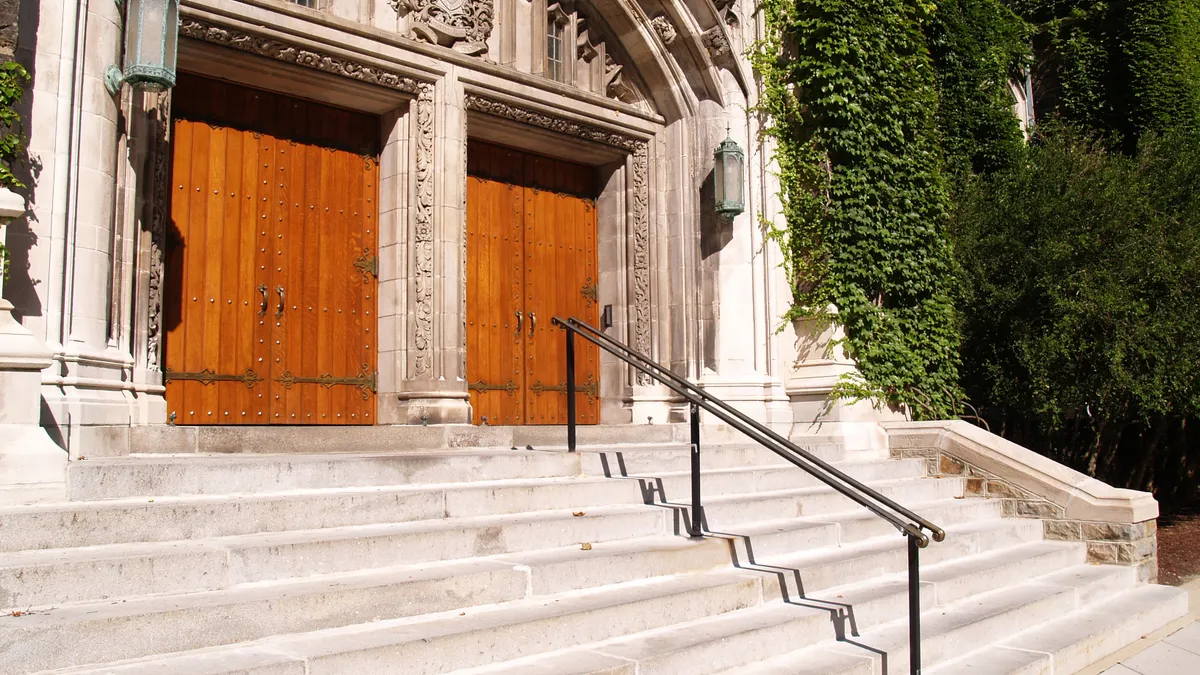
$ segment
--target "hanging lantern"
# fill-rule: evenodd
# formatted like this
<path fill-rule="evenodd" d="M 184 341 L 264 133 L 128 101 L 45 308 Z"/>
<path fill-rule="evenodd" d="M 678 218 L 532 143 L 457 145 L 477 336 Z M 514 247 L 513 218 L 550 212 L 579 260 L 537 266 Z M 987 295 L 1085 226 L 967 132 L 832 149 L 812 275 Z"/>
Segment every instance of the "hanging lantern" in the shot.
<path fill-rule="evenodd" d="M 715 210 L 720 218 L 730 220 L 744 211 L 743 183 L 744 155 L 743 151 L 729 135 L 727 129 L 727 138 L 721 142 L 714 152 L 714 184 Z"/>
<path fill-rule="evenodd" d="M 125 66 L 122 80 L 137 88 L 148 91 L 161 91 L 174 87 L 176 80 L 176 64 L 179 23 L 179 0 L 126 0 L 126 32 Z"/>

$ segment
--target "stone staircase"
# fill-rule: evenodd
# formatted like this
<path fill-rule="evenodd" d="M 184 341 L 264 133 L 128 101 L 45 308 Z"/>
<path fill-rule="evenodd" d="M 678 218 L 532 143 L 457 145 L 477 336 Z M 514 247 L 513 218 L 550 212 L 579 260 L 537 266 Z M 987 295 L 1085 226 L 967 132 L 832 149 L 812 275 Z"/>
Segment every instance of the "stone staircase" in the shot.
<path fill-rule="evenodd" d="M 690 501 L 689 450 L 677 443 L 584 447 L 581 451 L 468 448 L 371 454 L 148 455 L 72 462 L 68 479 L 72 502 L 0 510 L 0 617 L 0 673 L 245 674 L 649 674 L 782 673 L 898 675 L 908 672 L 905 539 L 890 526 L 765 449 L 732 443 L 705 447 L 703 486 L 708 538 L 686 539 L 686 504 Z M 964 497 L 964 478 L 929 477 L 927 461 L 845 451 L 837 444 L 817 443 L 806 448 L 948 529 L 947 539 L 922 551 L 923 651 L 928 673 L 1071 673 L 1187 613 L 1186 595 L 1174 588 L 1137 584 L 1133 568 L 1086 564 L 1083 543 L 1042 540 L 1042 521 L 1004 517 L 996 500 Z"/>

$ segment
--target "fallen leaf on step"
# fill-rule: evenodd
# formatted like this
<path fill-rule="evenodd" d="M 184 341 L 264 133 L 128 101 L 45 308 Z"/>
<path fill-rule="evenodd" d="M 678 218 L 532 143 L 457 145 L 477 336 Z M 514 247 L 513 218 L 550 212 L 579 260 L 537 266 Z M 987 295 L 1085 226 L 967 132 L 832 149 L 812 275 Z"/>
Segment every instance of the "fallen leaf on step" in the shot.
<path fill-rule="evenodd" d="M 581 544 L 581 550 L 588 551 L 588 550 L 592 550 L 592 545 L 586 542 Z"/>
<path fill-rule="evenodd" d="M 963 499 L 966 497 L 962 495 L 957 495 L 953 497 L 956 499 Z"/>
<path fill-rule="evenodd" d="M 14 610 L 9 613 L 9 616 L 14 617 L 18 617 L 22 616 L 26 614 L 27 613 L 19 610 Z"/>
<path fill-rule="evenodd" d="M 574 514 L 572 515 L 576 517 L 581 517 L 585 515 L 585 512 L 581 511 L 580 511 L 572 513 Z"/>
<path fill-rule="evenodd" d="M 466 612 L 464 611 L 465 612 L 460 612 L 460 616 L 465 616 Z"/>

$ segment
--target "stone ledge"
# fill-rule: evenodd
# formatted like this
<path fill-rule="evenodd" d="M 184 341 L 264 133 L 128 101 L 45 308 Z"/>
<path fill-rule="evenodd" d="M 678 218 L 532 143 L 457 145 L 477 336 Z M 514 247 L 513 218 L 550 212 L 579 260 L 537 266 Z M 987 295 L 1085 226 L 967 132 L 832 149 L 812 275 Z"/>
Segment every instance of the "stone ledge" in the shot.
<path fill-rule="evenodd" d="M 938 421 L 881 423 L 889 438 L 889 446 L 893 455 L 934 457 L 939 454 L 974 468 L 1015 488 L 1058 506 L 1066 519 L 1111 523 L 1139 523 L 1158 518 L 1158 506 L 1151 493 L 1115 488 L 964 421 Z M 937 451 L 932 454 L 913 453 L 920 450 Z M 935 471 L 942 472 L 939 465 Z"/>
<path fill-rule="evenodd" d="M 965 496 L 1001 500 L 1004 516 L 1042 519 L 1045 539 L 1082 542 L 1086 547 L 1088 562 L 1136 567 L 1139 580 L 1154 583 L 1157 579 L 1156 519 L 1159 507 L 1150 493 L 1114 488 L 963 421 L 883 423 L 892 457 L 926 459 L 930 475 L 963 477 Z"/>

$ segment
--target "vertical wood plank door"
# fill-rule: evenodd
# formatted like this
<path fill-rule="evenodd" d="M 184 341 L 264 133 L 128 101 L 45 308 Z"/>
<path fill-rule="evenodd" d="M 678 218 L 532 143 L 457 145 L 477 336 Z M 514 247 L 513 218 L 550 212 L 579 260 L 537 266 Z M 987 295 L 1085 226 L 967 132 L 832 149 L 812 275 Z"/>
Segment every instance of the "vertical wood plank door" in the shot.
<path fill-rule="evenodd" d="M 375 312 L 379 125 L 374 117 L 182 73 L 174 94 L 172 225 L 167 256 L 165 378 L 169 413 L 176 424 L 372 424 L 375 410 Z"/>
<path fill-rule="evenodd" d="M 489 424 L 560 424 L 566 422 L 566 375 L 563 331 L 550 323 L 553 316 L 575 316 L 595 324 L 599 313 L 595 289 L 597 274 L 597 222 L 594 201 L 594 171 L 589 167 L 525 153 L 510 148 L 473 141 L 468 146 L 468 184 L 467 367 L 474 421 L 478 424 L 486 416 Z M 599 422 L 599 349 L 583 340 L 576 340 L 577 422 L 591 425 Z"/>

